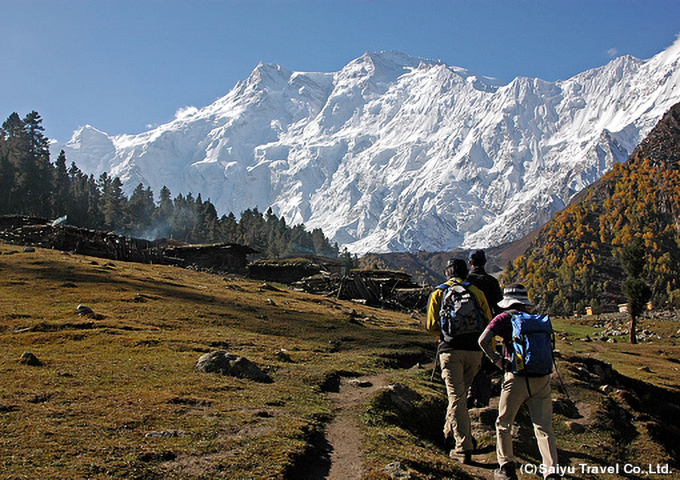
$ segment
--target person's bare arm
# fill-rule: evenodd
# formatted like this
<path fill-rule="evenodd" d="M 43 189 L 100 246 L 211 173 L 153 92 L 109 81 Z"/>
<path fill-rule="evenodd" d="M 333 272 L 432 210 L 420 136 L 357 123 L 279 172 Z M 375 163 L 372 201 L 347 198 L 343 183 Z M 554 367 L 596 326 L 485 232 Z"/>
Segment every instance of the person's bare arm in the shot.
<path fill-rule="evenodd" d="M 503 370 L 503 359 L 501 355 L 494 350 L 493 345 L 493 339 L 495 335 L 490 328 L 486 328 L 479 338 L 478 341 L 480 347 L 484 353 L 492 362 L 495 365 L 500 369 Z"/>

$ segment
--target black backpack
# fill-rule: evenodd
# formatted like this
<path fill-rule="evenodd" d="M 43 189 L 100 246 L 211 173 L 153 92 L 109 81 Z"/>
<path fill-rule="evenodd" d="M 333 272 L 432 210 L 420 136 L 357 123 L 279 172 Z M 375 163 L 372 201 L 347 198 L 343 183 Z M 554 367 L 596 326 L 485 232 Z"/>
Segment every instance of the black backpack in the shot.
<path fill-rule="evenodd" d="M 486 323 L 476 298 L 474 294 L 468 290 L 469 282 L 455 283 L 451 285 L 443 284 L 436 288 L 444 290 L 440 313 L 440 321 L 442 337 L 445 342 L 450 342 L 457 336 L 474 333 L 480 335 L 486 327 Z"/>

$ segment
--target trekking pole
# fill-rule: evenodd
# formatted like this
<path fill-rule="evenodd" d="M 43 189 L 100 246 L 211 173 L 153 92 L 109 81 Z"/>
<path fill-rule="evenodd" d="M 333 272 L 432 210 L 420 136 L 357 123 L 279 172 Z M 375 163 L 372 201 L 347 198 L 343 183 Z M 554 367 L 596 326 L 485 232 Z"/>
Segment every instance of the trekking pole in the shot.
<path fill-rule="evenodd" d="M 568 400 L 573 403 L 571 399 L 567 389 L 566 386 L 563 381 L 555 360 L 554 356 L 553 355 L 553 364 L 555 368 L 559 382 L 563 390 L 566 395 Z"/>
<path fill-rule="evenodd" d="M 438 361 L 438 357 L 439 353 L 440 343 L 438 342 L 436 351 L 433 364 L 433 368 L 431 376 L 431 381 L 434 381 L 434 379 L 436 371 Z"/>
<path fill-rule="evenodd" d="M 558 380 L 563 390 L 566 395 L 568 400 L 573 403 L 567 390 L 566 386 L 563 381 L 556 362 L 554 353 L 556 344 L 555 338 L 555 334 L 553 332 L 552 339 L 552 352 L 551 356 L 553 365 L 557 374 Z"/>

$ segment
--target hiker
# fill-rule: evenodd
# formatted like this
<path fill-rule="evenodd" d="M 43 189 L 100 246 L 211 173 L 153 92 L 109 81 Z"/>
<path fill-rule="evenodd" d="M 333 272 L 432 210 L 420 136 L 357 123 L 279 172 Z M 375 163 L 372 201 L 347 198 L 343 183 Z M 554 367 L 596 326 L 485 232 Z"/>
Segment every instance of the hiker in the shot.
<path fill-rule="evenodd" d="M 497 279 L 486 272 L 485 268 L 487 261 L 484 250 L 478 249 L 472 251 L 469 256 L 468 262 L 470 266 L 470 270 L 467 279 L 470 283 L 481 290 L 484 294 L 486 298 L 493 317 L 502 312 L 497 303 L 502 300 L 503 296 L 502 290 Z M 481 366 L 471 385 L 467 400 L 468 404 L 468 408 L 483 408 L 489 405 L 491 397 L 491 379 L 496 370 L 495 366 L 489 361 L 488 357 L 483 356 Z"/>
<path fill-rule="evenodd" d="M 484 293 L 493 317 L 504 311 L 497 305 L 503 298 L 503 292 L 497 279 L 486 272 L 485 268 L 487 261 L 484 250 L 479 249 L 471 252 L 468 260 L 470 268 L 467 279 L 470 283 L 481 290 Z"/>
<path fill-rule="evenodd" d="M 498 306 L 506 311 L 493 318 L 479 339 L 480 347 L 493 364 L 505 372 L 503 381 L 496 422 L 497 440 L 496 450 L 499 467 L 494 473 L 495 480 L 517 480 L 516 465 L 517 461 L 513 453 L 512 436 L 513 423 L 521 405 L 527 403 L 543 464 L 540 472 L 545 472 L 545 479 L 561 478 L 556 472 L 558 464 L 555 435 L 552 428 L 552 408 L 550 374 L 535 375 L 512 373 L 512 362 L 515 352 L 513 341 L 513 314 L 520 312 L 531 313 L 535 305 L 529 300 L 527 289 L 521 284 L 512 284 L 504 288 L 504 295 Z M 496 352 L 492 345 L 493 336 L 501 336 L 503 343 L 503 355 Z"/>
<path fill-rule="evenodd" d="M 428 331 L 439 336 L 437 355 L 441 368 L 441 375 L 446 386 L 448 401 L 444 431 L 446 446 L 451 457 L 467 464 L 471 463 L 472 452 L 476 447 L 476 443 L 471 434 L 470 421 L 467 405 L 467 395 L 468 389 L 480 366 L 482 355 L 477 339 L 491 318 L 491 313 L 486 299 L 481 291 L 464 280 L 469 272 L 465 259 L 455 258 L 449 261 L 445 271 L 447 282 L 437 287 L 431 295 L 428 303 L 427 327 Z"/>

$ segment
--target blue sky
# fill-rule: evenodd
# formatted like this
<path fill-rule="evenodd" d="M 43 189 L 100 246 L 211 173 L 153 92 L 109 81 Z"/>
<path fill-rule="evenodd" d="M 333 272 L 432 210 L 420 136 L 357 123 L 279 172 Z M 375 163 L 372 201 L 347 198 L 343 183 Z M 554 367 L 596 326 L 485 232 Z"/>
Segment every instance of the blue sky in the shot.
<path fill-rule="evenodd" d="M 413 56 L 436 59 L 509 82 L 516 76 L 538 77 L 551 81 L 568 78 L 587 69 L 607 64 L 613 57 L 627 54 L 646 59 L 672 45 L 680 31 L 680 1 L 674 0 L 515 0 L 445 0 L 111 0 L 0 0 L 0 122 L 16 111 L 22 117 L 33 109 L 41 113 L 46 136 L 66 142 L 76 128 L 89 124 L 110 134 L 138 133 L 173 119 L 178 110 L 190 106 L 201 108 L 229 92 L 238 81 L 246 78 L 260 61 L 279 64 L 291 70 L 333 72 L 368 51 L 398 50 Z"/>

